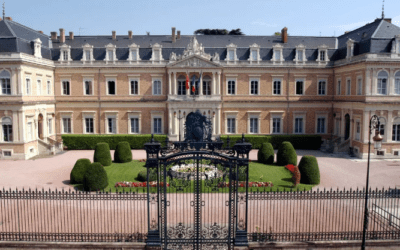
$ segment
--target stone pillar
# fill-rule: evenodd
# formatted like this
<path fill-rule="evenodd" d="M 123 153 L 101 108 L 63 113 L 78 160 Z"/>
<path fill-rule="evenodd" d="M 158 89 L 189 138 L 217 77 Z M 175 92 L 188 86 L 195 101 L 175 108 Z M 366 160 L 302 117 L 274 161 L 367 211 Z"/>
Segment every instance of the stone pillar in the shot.
<path fill-rule="evenodd" d="M 362 129 L 363 137 L 363 144 L 368 143 L 369 135 L 369 124 L 370 116 L 369 111 L 364 111 L 363 114 L 363 126 L 362 124 L 363 131 Z"/>
<path fill-rule="evenodd" d="M 19 120 L 18 118 L 19 125 L 18 128 L 19 134 L 19 138 L 21 142 L 24 142 L 26 137 L 25 134 L 26 128 L 25 115 L 24 111 L 18 111 Z"/>
<path fill-rule="evenodd" d="M 212 88 L 211 92 L 212 90 L 211 94 L 213 97 L 216 93 L 216 84 L 217 86 L 216 79 L 216 74 L 218 73 L 214 72 L 213 73 L 212 85 L 211 88 L 212 86 L 211 90 Z"/>
<path fill-rule="evenodd" d="M 171 77 L 172 73 L 170 72 L 168 73 L 169 77 L 169 95 L 172 95 L 172 84 Z"/>
<path fill-rule="evenodd" d="M 392 141 L 392 133 L 393 133 L 392 129 L 393 123 L 392 121 L 393 111 L 389 110 L 388 113 L 387 118 L 387 122 L 385 126 L 386 142 L 391 143 Z"/>
<path fill-rule="evenodd" d="M 353 114 L 353 110 L 351 110 L 349 116 L 350 114 L 350 126 L 349 131 L 350 147 L 354 146 L 352 144 L 353 138 L 354 140 L 353 136 L 354 124 Z"/>
<path fill-rule="evenodd" d="M 177 93 L 177 81 L 176 72 L 173 72 L 173 93 L 176 97 Z"/>
<path fill-rule="evenodd" d="M 217 95 L 221 95 L 221 79 L 222 75 L 221 77 L 221 72 L 218 72 L 217 83 L 217 87 L 216 85 L 217 91 Z"/>
<path fill-rule="evenodd" d="M 374 95 L 378 94 L 377 93 L 377 70 L 375 69 L 373 69 L 372 74 L 372 80 L 371 82 L 372 86 L 372 90 L 371 94 Z"/>
<path fill-rule="evenodd" d="M 12 128 L 13 138 L 13 142 L 18 142 L 19 140 L 18 133 L 19 129 L 18 118 L 18 111 L 12 111 Z"/>
<path fill-rule="evenodd" d="M 11 95 L 17 95 L 18 91 L 17 93 L 17 72 L 15 68 L 12 68 L 11 71 Z"/>
<path fill-rule="evenodd" d="M 221 135 L 221 108 L 218 108 L 217 111 L 216 116 L 217 134 L 220 135 Z"/>
<path fill-rule="evenodd" d="M 365 95 L 371 95 L 371 73 L 370 68 L 367 68 L 365 76 Z"/>
<path fill-rule="evenodd" d="M 17 71 L 17 75 L 18 79 L 17 83 L 18 93 L 19 95 L 23 95 L 25 86 L 25 81 L 22 80 L 22 70 L 20 67 L 16 69 Z"/>
<path fill-rule="evenodd" d="M 176 110 L 172 110 L 172 117 L 173 121 L 172 124 L 173 128 L 172 130 L 172 134 L 174 135 L 178 134 L 175 132 L 177 131 L 176 128 L 176 122 L 178 113 L 177 115 Z"/>
<path fill-rule="evenodd" d="M 190 96 L 191 88 L 190 83 L 191 85 L 190 78 L 189 76 L 189 89 L 186 90 L 186 95 L 189 96 Z M 185 85 L 185 87 L 186 87 L 186 86 Z"/>
<path fill-rule="evenodd" d="M 345 115 L 343 109 L 341 111 L 341 127 L 340 136 L 343 137 L 345 136 Z"/>
<path fill-rule="evenodd" d="M 199 79 L 199 96 L 202 96 L 203 94 L 203 82 L 202 84 L 203 80 L 203 75 L 201 78 L 201 83 L 200 80 L 200 76 Z"/>
<path fill-rule="evenodd" d="M 392 95 L 394 92 L 395 77 L 394 76 L 395 71 L 392 67 L 389 72 L 388 86 L 387 87 L 388 95 Z"/>
<path fill-rule="evenodd" d="M 168 116 L 168 135 L 171 136 L 172 134 L 172 119 L 173 115 L 172 113 L 172 109 L 169 109 Z"/>

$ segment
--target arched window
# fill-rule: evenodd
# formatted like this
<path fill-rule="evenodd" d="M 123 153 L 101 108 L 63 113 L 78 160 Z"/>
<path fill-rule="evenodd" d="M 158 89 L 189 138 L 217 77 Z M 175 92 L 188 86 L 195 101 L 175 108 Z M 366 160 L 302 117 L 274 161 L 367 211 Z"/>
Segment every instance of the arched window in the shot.
<path fill-rule="evenodd" d="M 380 71 L 378 74 L 377 90 L 377 94 L 384 95 L 388 94 L 387 93 L 387 90 L 388 74 L 386 71 Z"/>
<path fill-rule="evenodd" d="M 380 134 L 384 139 L 385 142 L 386 140 L 385 133 L 386 123 L 386 119 L 382 117 L 379 117 L 380 124 L 379 126 L 379 130 Z"/>
<path fill-rule="evenodd" d="M 393 123 L 392 140 L 393 141 L 400 142 L 400 117 L 398 117 L 394 119 Z"/>
<path fill-rule="evenodd" d="M 400 71 L 398 71 L 395 75 L 395 80 L 394 93 L 398 95 L 400 95 Z"/>
<path fill-rule="evenodd" d="M 186 95 L 186 80 L 185 76 L 182 75 L 178 77 L 177 82 L 177 95 Z"/>
<path fill-rule="evenodd" d="M 3 117 L 5 118 L 2 118 L 3 136 L 3 141 L 8 142 L 9 142 L 13 141 L 12 132 L 12 122 L 11 118 L 7 117 Z"/>
<path fill-rule="evenodd" d="M 2 95 L 11 95 L 11 88 L 10 77 L 10 73 L 8 71 L 4 70 L 0 72 L 0 76 L 1 88 L 2 89 L 1 92 Z"/>
<path fill-rule="evenodd" d="M 211 78 L 209 76 L 205 76 L 203 79 L 203 93 L 201 94 L 205 95 L 209 95 L 210 97 L 211 93 L 211 86 L 212 88 L 211 82 Z"/>

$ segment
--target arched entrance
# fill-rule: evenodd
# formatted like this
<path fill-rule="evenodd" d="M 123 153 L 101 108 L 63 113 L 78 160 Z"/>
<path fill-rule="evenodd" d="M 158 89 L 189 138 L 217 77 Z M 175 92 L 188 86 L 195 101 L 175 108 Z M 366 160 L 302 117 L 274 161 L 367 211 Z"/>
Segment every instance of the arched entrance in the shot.
<path fill-rule="evenodd" d="M 347 114 L 345 116 L 345 140 L 347 140 L 349 138 L 350 134 L 350 116 L 351 115 Z"/>
<path fill-rule="evenodd" d="M 39 138 L 43 140 L 44 139 L 43 134 L 43 115 L 41 114 L 39 114 L 38 119 L 38 138 Z"/>

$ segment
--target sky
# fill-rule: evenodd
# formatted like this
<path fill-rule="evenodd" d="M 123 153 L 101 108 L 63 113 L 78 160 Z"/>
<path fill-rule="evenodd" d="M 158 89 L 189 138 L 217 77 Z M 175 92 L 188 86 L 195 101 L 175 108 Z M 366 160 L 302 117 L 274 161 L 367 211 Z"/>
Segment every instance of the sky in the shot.
<path fill-rule="evenodd" d="M 280 32 L 283 27 L 287 27 L 289 36 L 341 36 L 344 32 L 360 27 L 381 17 L 382 11 L 382 0 L 251 0 L 147 0 L 11 0 L 4 0 L 6 16 L 11 16 L 13 20 L 36 30 L 40 30 L 49 36 L 51 31 L 59 32 L 59 28 L 64 28 L 67 35 L 71 30 L 76 35 L 110 35 L 114 29 L 118 35 L 128 35 L 128 30 L 132 30 L 134 35 L 145 35 L 147 31 L 152 35 L 171 35 L 171 27 L 175 27 L 180 30 L 182 35 L 192 35 L 195 30 L 208 28 L 213 29 L 225 29 L 229 30 L 240 28 L 245 35 L 271 35 L 275 32 Z M 385 18 L 392 18 L 392 22 L 400 27 L 400 0 L 385 0 Z"/>

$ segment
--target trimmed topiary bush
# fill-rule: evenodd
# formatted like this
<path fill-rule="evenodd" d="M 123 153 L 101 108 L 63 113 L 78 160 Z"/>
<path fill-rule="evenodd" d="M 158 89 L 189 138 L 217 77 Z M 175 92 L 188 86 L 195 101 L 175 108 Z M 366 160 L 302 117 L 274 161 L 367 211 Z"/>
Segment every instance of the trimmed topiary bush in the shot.
<path fill-rule="evenodd" d="M 148 181 L 147 180 L 147 170 L 143 170 L 139 172 L 137 176 L 137 180 L 144 182 Z M 157 179 L 157 176 L 155 175 L 150 175 L 150 177 L 149 182 L 154 181 L 158 180 Z"/>
<path fill-rule="evenodd" d="M 91 165 L 91 161 L 89 159 L 83 158 L 77 160 L 70 174 L 70 183 L 73 184 L 82 184 L 83 182 L 84 176 L 88 167 Z"/>
<path fill-rule="evenodd" d="M 114 161 L 120 163 L 132 162 L 132 154 L 131 150 L 130 145 L 128 142 L 124 141 L 125 142 L 119 142 L 116 149 L 114 153 Z"/>
<path fill-rule="evenodd" d="M 300 162 L 298 167 L 301 175 L 301 183 L 306 184 L 319 184 L 320 182 L 320 175 L 319 168 L 317 160 L 315 156 L 307 155 L 301 158 Z"/>
<path fill-rule="evenodd" d="M 93 161 L 96 162 L 100 163 L 103 166 L 110 166 L 112 163 L 110 149 L 108 144 L 106 143 L 98 143 L 95 148 L 94 159 Z"/>
<path fill-rule="evenodd" d="M 282 166 L 284 166 L 290 164 L 297 165 L 297 156 L 296 152 L 294 148 L 290 142 L 285 141 L 280 145 L 277 154 L 277 165 Z"/>
<path fill-rule="evenodd" d="M 271 143 L 263 143 L 261 147 L 258 152 L 257 158 L 259 163 L 268 164 L 273 164 L 274 162 L 274 150 Z"/>
<path fill-rule="evenodd" d="M 88 167 L 86 172 L 84 176 L 83 187 L 84 185 L 84 190 L 88 191 L 91 190 L 91 191 L 100 190 L 106 188 L 108 185 L 108 179 L 107 174 L 104 168 L 100 163 L 96 162 L 94 163 L 93 163 Z"/>

